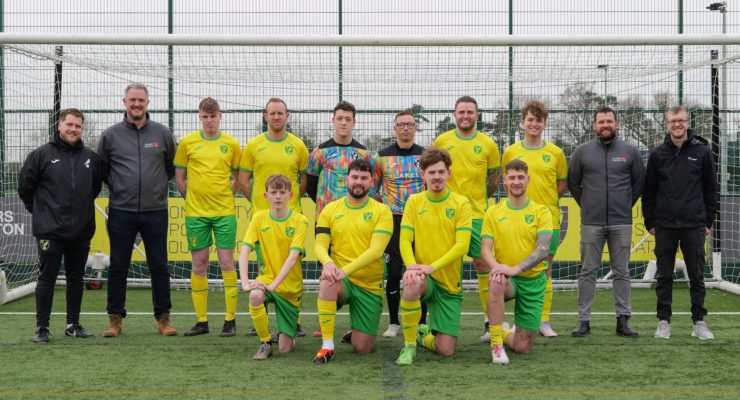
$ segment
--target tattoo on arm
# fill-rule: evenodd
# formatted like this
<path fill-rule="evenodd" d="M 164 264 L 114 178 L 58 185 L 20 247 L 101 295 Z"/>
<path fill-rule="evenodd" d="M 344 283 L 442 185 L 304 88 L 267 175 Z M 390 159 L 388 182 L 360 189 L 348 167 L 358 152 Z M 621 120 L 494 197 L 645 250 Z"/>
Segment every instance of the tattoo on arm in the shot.
<path fill-rule="evenodd" d="M 547 256 L 552 235 L 551 233 L 542 233 L 537 235 L 536 248 L 525 260 L 520 263 L 520 271 L 525 272 L 531 269 L 538 264 L 544 260 Z"/>

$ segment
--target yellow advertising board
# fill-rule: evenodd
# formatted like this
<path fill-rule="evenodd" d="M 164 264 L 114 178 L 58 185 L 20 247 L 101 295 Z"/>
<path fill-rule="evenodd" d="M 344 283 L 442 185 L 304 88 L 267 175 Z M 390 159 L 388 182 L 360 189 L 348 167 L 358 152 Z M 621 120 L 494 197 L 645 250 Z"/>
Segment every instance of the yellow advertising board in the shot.
<path fill-rule="evenodd" d="M 580 209 L 573 198 L 564 198 L 559 201 L 563 218 L 561 225 L 561 243 L 555 261 L 567 262 L 571 261 L 578 262 L 580 258 Z M 185 221 L 184 198 L 170 198 L 169 205 L 168 248 L 170 261 L 190 261 L 190 254 L 188 250 L 185 229 Z M 302 198 L 302 207 L 305 214 L 309 219 L 309 230 L 307 234 L 306 250 L 307 254 L 303 261 L 316 261 L 314 250 L 314 237 L 315 205 L 309 198 Z M 97 229 L 91 244 L 91 252 L 99 251 L 109 255 L 109 245 L 104 216 L 98 213 L 96 217 Z M 238 224 L 237 231 L 237 240 L 240 244 L 248 225 L 250 205 L 246 199 L 237 197 L 236 202 Z M 632 248 L 647 234 L 643 221 L 641 204 L 639 200 L 633 209 Z M 630 259 L 634 261 L 650 260 L 654 259 L 654 238 L 651 236 L 641 244 Z M 143 252 L 133 251 L 133 261 L 144 261 L 143 251 L 144 247 L 142 242 L 137 245 Z M 100 198 L 95 201 L 101 209 L 105 210 L 108 203 L 108 198 Z M 215 249 L 211 250 L 211 260 L 217 261 Z M 608 260 L 608 254 L 605 247 L 604 260 Z M 239 257 L 237 251 L 234 258 Z"/>

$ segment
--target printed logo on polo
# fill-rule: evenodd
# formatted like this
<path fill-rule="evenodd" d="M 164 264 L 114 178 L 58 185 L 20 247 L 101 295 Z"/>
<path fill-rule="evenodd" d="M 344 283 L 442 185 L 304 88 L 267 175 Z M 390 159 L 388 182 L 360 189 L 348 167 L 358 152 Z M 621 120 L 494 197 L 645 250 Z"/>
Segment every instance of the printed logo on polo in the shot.
<path fill-rule="evenodd" d="M 55 159 L 50 161 L 52 162 L 50 163 L 55 164 L 61 160 L 59 159 Z"/>
<path fill-rule="evenodd" d="M 87 167 L 89 170 L 90 164 L 90 160 L 89 158 L 85 161 L 84 165 L 86 169 Z"/>
<path fill-rule="evenodd" d="M 295 228 L 293 227 L 286 227 L 285 232 L 288 237 L 292 237 L 293 236 L 295 232 Z"/>
<path fill-rule="evenodd" d="M 159 143 L 157 142 L 152 142 L 148 143 L 145 143 L 144 146 L 145 149 L 157 148 L 159 147 Z"/>
<path fill-rule="evenodd" d="M 224 154 L 228 152 L 228 146 L 223 144 L 221 146 L 220 144 L 220 149 L 223 154 L 224 152 Z"/>
<path fill-rule="evenodd" d="M 40 240 L 39 244 L 42 251 L 44 251 L 44 252 L 48 250 L 50 245 L 50 241 L 48 240 Z"/>
<path fill-rule="evenodd" d="M 620 156 L 618 157 L 614 157 L 612 158 L 612 162 L 616 162 L 620 163 L 627 162 L 627 157 L 625 156 Z"/>
<path fill-rule="evenodd" d="M 526 214 L 525 217 L 525 221 L 527 224 L 531 224 L 534 220 L 534 215 L 532 214 Z"/>
<path fill-rule="evenodd" d="M 455 215 L 455 211 L 457 211 L 453 208 L 447 208 L 445 211 L 445 215 L 450 219 L 454 217 Z"/>
<path fill-rule="evenodd" d="M 549 154 L 543 154 L 542 158 L 545 163 L 548 163 L 549 162 L 551 158 Z"/>
<path fill-rule="evenodd" d="M 687 157 L 688 160 L 693 161 L 697 161 L 697 158 L 693 158 L 689 156 L 690 157 Z"/>
<path fill-rule="evenodd" d="M 365 221 L 370 221 L 372 219 L 373 213 L 371 212 L 367 212 L 363 214 L 363 217 Z"/>
<path fill-rule="evenodd" d="M 482 146 L 478 145 L 475 145 L 473 149 L 475 154 L 479 154 L 481 153 L 483 149 Z"/>

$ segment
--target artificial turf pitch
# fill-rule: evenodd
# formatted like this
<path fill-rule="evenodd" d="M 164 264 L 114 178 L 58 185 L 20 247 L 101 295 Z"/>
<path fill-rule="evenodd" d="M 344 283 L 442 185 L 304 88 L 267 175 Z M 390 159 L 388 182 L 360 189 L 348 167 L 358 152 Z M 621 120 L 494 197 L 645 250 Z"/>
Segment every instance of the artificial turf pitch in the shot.
<path fill-rule="evenodd" d="M 312 366 L 311 359 L 322 343 L 309 335 L 318 325 L 315 309 L 315 292 L 304 295 L 302 321 L 309 336 L 296 339 L 295 353 L 274 355 L 270 360 L 258 362 L 251 359 L 258 346 L 258 338 L 244 336 L 252 324 L 247 312 L 247 294 L 240 293 L 236 337 L 218 338 L 223 318 L 223 292 L 210 292 L 209 302 L 211 334 L 195 337 L 182 337 L 182 333 L 195 323 L 189 291 L 173 291 L 173 323 L 181 334 L 175 338 L 158 336 L 151 312 L 150 290 L 129 289 L 127 308 L 129 313 L 123 324 L 123 336 L 104 339 L 101 334 L 106 327 L 105 291 L 85 291 L 81 323 L 96 336 L 91 339 L 64 337 L 64 288 L 56 289 L 49 345 L 36 345 L 31 342 L 35 324 L 33 295 L 0 307 L 0 399 L 353 399 L 740 399 L 740 296 L 709 289 L 705 303 L 711 314 L 705 320 L 717 339 L 703 342 L 691 337 L 689 294 L 685 284 L 675 284 L 672 336 L 668 341 L 653 338 L 657 322 L 654 315 L 655 297 L 653 290 L 633 290 L 633 313 L 630 325 L 642 335 L 637 340 L 616 337 L 611 290 L 598 291 L 591 322 L 592 334 L 584 338 L 573 338 L 569 335 L 577 320 L 575 291 L 555 291 L 552 322 L 560 337 L 548 339 L 539 336 L 531 354 L 524 356 L 508 353 L 512 364 L 503 367 L 491 365 L 490 346 L 478 343 L 483 326 L 477 293 L 465 293 L 457 353 L 447 359 L 420 348 L 415 365 L 400 368 L 394 362 L 403 343 L 402 337 L 390 339 L 379 336 L 375 353 L 360 357 L 338 339 L 348 325 L 347 315 L 338 315 L 336 339 L 337 358 L 326 366 Z M 386 315 L 381 320 L 380 335 L 388 322 Z"/>

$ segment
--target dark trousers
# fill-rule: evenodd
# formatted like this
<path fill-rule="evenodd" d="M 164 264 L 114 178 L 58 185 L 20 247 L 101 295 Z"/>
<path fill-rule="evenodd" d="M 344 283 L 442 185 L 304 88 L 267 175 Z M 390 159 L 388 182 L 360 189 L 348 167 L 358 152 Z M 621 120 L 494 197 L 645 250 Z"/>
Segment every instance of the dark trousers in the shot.
<path fill-rule="evenodd" d="M 704 301 L 706 292 L 704 283 L 705 253 L 704 247 L 705 241 L 704 227 L 677 229 L 662 228 L 656 227 L 655 243 L 656 241 L 655 253 L 657 261 L 657 283 L 656 287 L 657 303 L 657 316 L 659 320 L 665 320 L 670 322 L 672 311 L 671 307 L 676 253 L 679 245 L 683 254 L 690 285 L 691 309 L 693 322 L 702 321 L 707 312 L 704 306 Z"/>
<path fill-rule="evenodd" d="M 167 237 L 168 215 L 167 210 L 163 210 L 144 212 L 134 212 L 110 209 L 107 224 L 110 241 L 110 262 L 107 292 L 108 297 L 107 312 L 120 314 L 125 317 L 126 313 L 125 305 L 126 299 L 127 277 L 137 233 L 141 233 L 146 253 L 146 259 L 150 274 L 152 287 L 152 299 L 155 318 L 159 319 L 161 313 L 171 310 L 170 291 L 170 276 L 167 263 Z"/>
<path fill-rule="evenodd" d="M 66 314 L 67 324 L 79 323 L 79 319 L 84 287 L 83 282 L 83 276 L 90 247 L 90 241 L 69 241 L 37 239 L 38 250 L 40 261 L 39 265 L 40 271 L 39 277 L 35 291 L 36 303 L 36 318 L 38 327 L 49 327 L 49 323 L 53 299 L 55 283 L 63 260 L 66 279 L 66 299 L 67 303 Z"/>
<path fill-rule="evenodd" d="M 401 299 L 400 285 L 405 268 L 400 251 L 399 243 L 400 237 L 400 228 L 403 215 L 393 214 L 394 230 L 385 252 L 386 272 L 386 297 L 388 305 L 390 324 L 400 325 L 399 315 L 400 297 Z M 422 302 L 422 315 L 421 323 L 426 323 L 426 304 Z"/>

